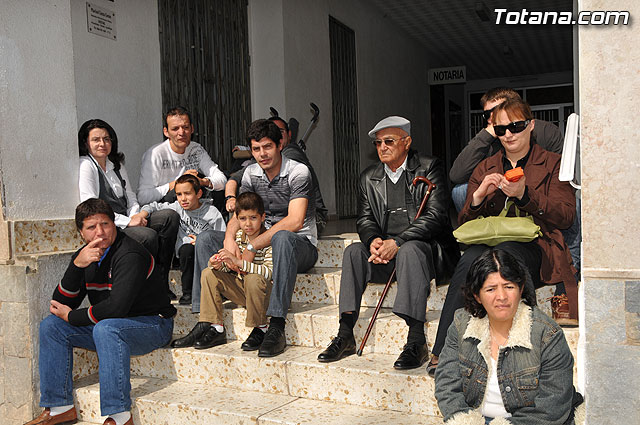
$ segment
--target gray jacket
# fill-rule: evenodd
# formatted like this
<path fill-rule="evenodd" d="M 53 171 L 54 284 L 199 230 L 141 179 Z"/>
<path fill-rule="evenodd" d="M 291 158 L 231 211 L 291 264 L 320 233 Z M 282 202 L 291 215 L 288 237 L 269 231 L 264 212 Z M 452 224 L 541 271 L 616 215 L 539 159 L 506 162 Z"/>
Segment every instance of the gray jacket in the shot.
<path fill-rule="evenodd" d="M 498 381 L 505 408 L 512 416 L 508 418 L 495 418 L 490 425 L 517 424 L 537 424 L 541 425 L 574 424 L 572 408 L 574 394 L 573 381 L 573 367 L 574 361 L 561 327 L 536 307 L 530 307 L 521 302 L 513 322 L 507 346 L 500 350 L 497 363 Z M 491 351 L 491 342 L 488 317 L 480 319 L 473 317 L 463 308 L 456 312 L 454 322 L 448 331 L 446 343 L 441 353 L 436 371 L 435 392 L 439 407 L 447 425 L 470 424 L 484 425 L 484 420 L 480 412 L 488 380 Z"/>
<path fill-rule="evenodd" d="M 467 183 L 476 166 L 483 160 L 495 154 L 502 146 L 498 138 L 494 138 L 486 129 L 482 129 L 475 137 L 470 140 L 468 144 L 456 158 L 450 170 L 449 175 L 450 179 L 453 184 L 462 184 Z M 535 120 L 535 124 L 532 133 L 532 140 L 546 150 L 560 154 L 562 154 L 563 144 L 564 140 L 561 132 L 558 127 L 551 123 L 541 120 Z"/>

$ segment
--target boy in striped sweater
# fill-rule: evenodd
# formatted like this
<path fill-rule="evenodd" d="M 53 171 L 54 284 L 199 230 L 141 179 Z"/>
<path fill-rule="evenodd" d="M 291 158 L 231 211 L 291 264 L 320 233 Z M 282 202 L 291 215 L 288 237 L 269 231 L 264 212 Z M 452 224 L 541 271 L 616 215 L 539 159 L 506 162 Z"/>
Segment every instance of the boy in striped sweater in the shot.
<path fill-rule="evenodd" d="M 193 346 L 197 349 L 203 349 L 227 343 L 223 322 L 223 296 L 238 305 L 246 306 L 247 313 L 245 325 L 254 329 L 241 346 L 242 350 L 249 351 L 257 350 L 263 341 L 267 326 L 266 312 L 272 285 L 272 259 L 271 246 L 257 250 L 253 263 L 245 261 L 223 248 L 209 259 L 209 267 L 204 269 L 201 275 L 201 307 L 199 321 L 188 335 L 172 342 L 174 348 Z M 266 231 L 264 224 L 265 218 L 264 204 L 260 196 L 253 192 L 246 192 L 237 197 L 235 214 L 241 227 L 236 234 L 236 241 L 241 255 L 255 237 Z"/>

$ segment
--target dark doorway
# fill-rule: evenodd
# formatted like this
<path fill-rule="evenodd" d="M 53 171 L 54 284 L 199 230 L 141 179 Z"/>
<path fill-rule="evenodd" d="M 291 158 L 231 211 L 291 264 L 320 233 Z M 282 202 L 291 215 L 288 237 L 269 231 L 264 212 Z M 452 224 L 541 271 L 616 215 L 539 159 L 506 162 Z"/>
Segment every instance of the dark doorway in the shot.
<path fill-rule="evenodd" d="M 354 217 L 357 213 L 356 194 L 359 168 L 358 116 L 355 35 L 354 31 L 334 18 L 329 16 L 330 32 L 330 49 L 333 123 L 334 160 L 335 164 L 336 211 L 340 218 Z"/>
<path fill-rule="evenodd" d="M 202 145 L 223 170 L 229 170 L 232 161 L 231 152 L 234 145 L 245 144 L 246 129 L 251 120 L 250 103 L 247 1 L 243 0 L 158 0 L 159 30 L 161 62 L 162 95 L 163 111 L 174 105 L 182 105 L 191 111 L 195 132 L 192 139 Z"/>

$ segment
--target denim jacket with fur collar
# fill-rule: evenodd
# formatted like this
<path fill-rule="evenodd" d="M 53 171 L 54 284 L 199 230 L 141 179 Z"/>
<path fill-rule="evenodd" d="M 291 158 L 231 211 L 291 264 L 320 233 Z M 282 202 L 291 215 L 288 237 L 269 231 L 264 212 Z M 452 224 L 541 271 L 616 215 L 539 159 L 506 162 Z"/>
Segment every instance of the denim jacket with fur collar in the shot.
<path fill-rule="evenodd" d="M 538 424 L 543 425 L 574 424 L 572 412 L 573 386 L 573 367 L 574 361 L 561 327 L 536 307 L 530 307 L 521 302 L 516 313 L 506 346 L 501 348 L 498 355 L 497 372 L 499 386 L 505 408 L 513 416 L 508 418 L 494 418 L 490 425 L 523 424 Z M 445 346 L 441 353 L 436 371 L 435 391 L 439 407 L 447 425 L 485 425 L 480 409 L 484 399 L 488 379 L 491 351 L 488 317 L 475 318 L 462 308 L 455 313 L 454 324 L 449 328 Z"/>

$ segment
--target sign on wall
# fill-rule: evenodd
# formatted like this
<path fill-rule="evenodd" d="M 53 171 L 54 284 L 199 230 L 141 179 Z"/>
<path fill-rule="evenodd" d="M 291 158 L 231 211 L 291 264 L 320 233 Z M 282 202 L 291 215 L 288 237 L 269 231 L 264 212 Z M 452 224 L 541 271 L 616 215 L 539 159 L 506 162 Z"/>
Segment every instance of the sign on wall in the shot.
<path fill-rule="evenodd" d="M 86 4 L 87 18 L 87 24 L 88 32 L 94 34 L 114 40 L 117 40 L 116 29 L 116 17 L 114 12 L 87 2 Z"/>
<path fill-rule="evenodd" d="M 466 66 L 459 66 L 453 67 L 431 69 L 428 70 L 428 84 L 430 85 L 449 84 L 462 83 L 466 82 Z"/>

